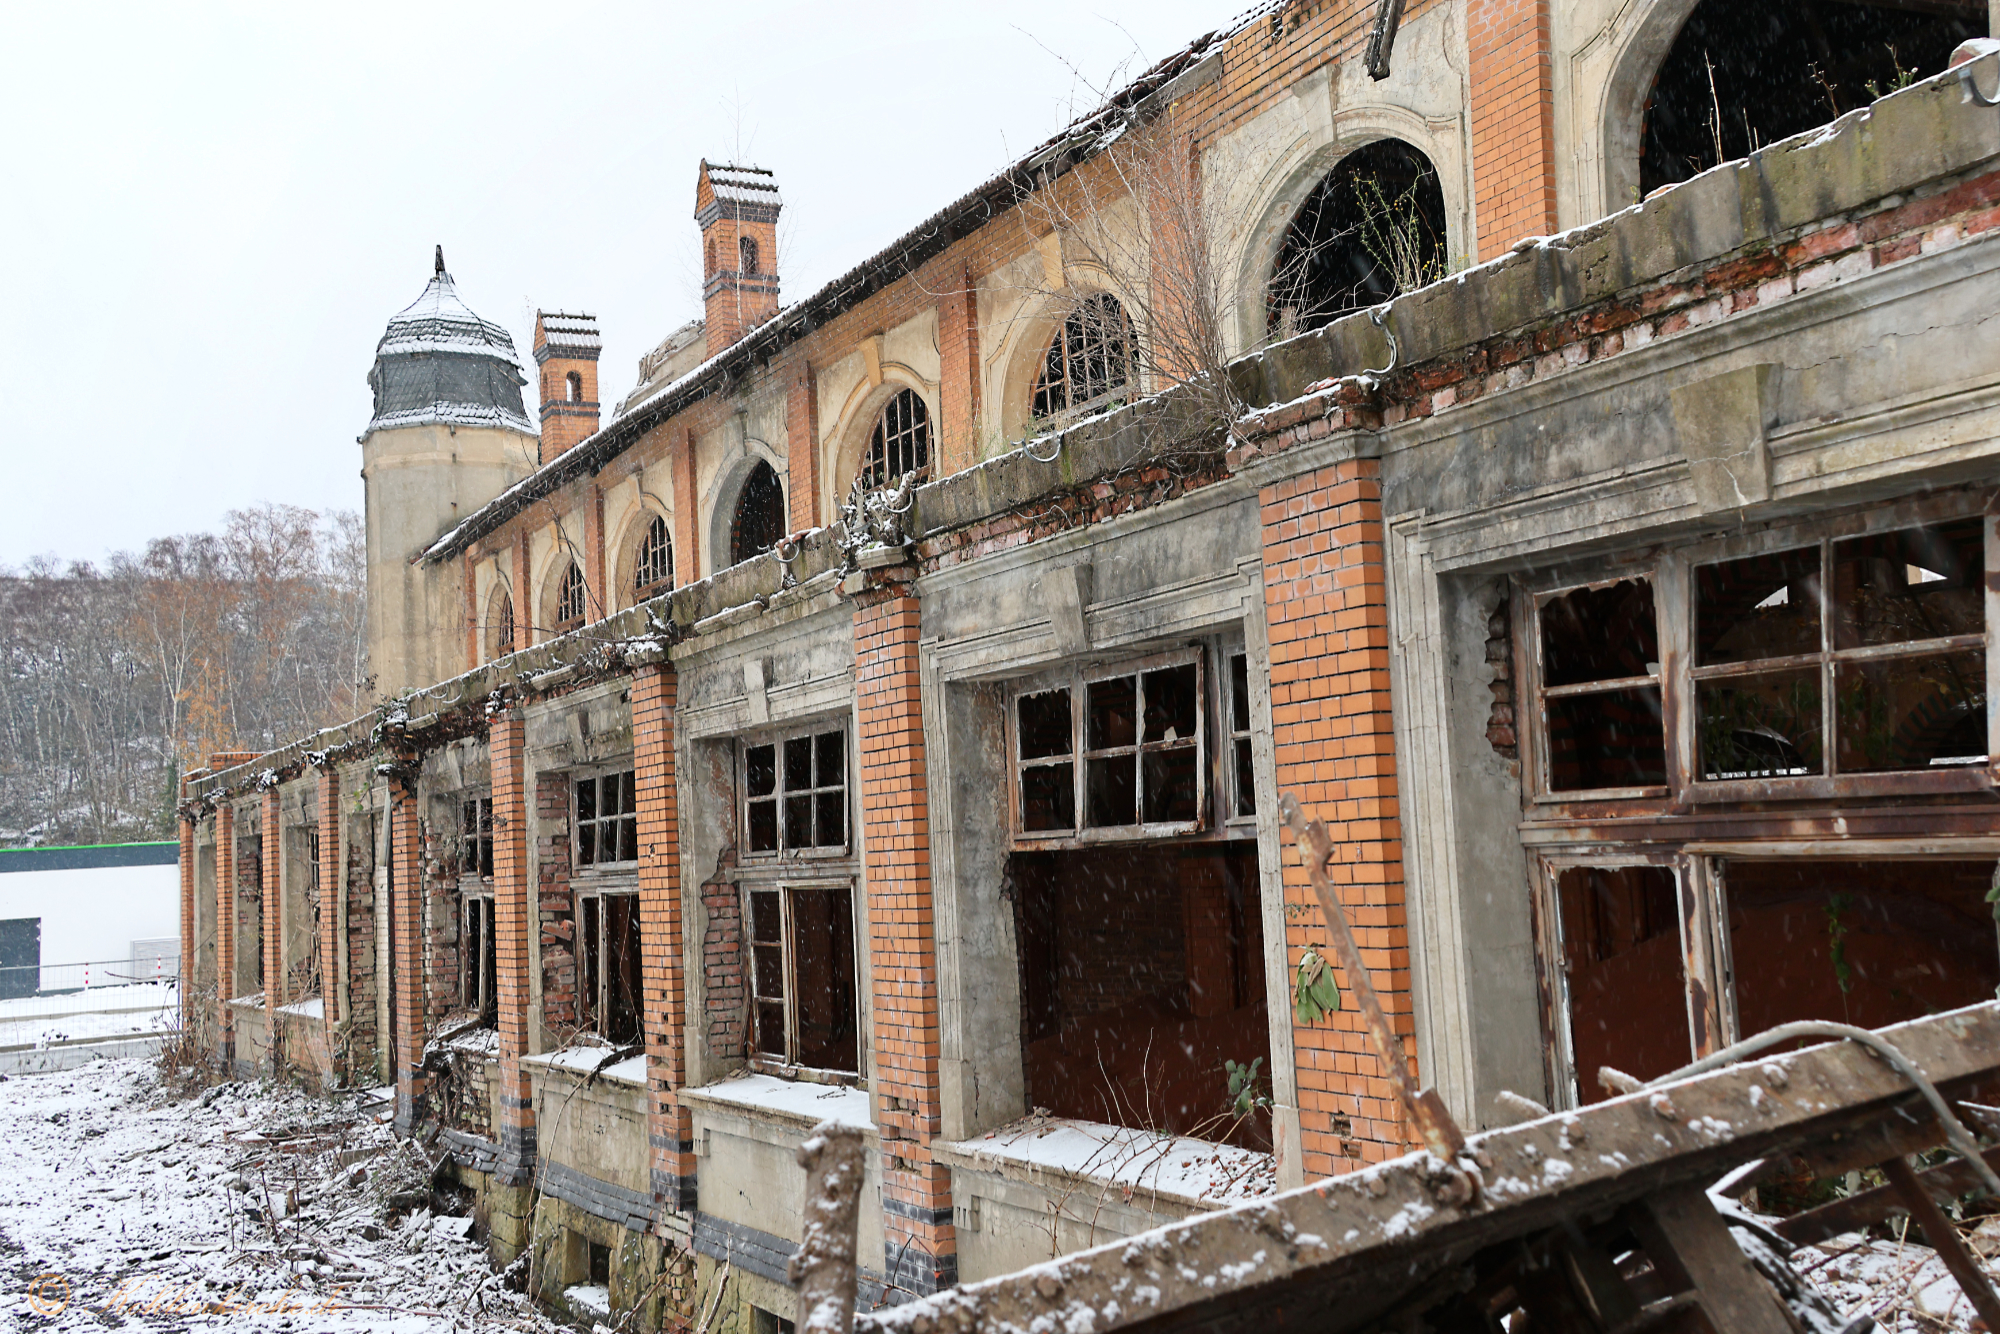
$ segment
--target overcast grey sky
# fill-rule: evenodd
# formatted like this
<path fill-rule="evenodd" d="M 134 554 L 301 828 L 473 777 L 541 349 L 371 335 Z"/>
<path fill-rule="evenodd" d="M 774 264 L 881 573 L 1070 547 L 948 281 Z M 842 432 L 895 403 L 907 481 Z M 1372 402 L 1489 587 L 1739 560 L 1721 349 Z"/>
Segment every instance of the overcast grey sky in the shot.
<path fill-rule="evenodd" d="M 387 317 L 419 296 L 440 242 L 464 300 L 509 328 L 525 355 L 536 307 L 593 310 L 605 329 L 602 394 L 608 406 L 633 385 L 638 355 L 700 310 L 692 195 L 698 158 L 742 155 L 776 172 L 786 199 L 784 299 L 805 296 L 1054 131 L 1123 65 L 1131 73 L 1230 18 L 1247 0 L 1012 0 L 1004 6 L 881 3 L 862 9 L 830 5 L 47 5 L 10 7 L 0 64 L 7 200 L 0 212 L 0 392 L 6 459 L 0 565 L 41 553 L 92 561 L 160 535 L 217 527 L 226 510 L 262 501 L 361 508 L 358 436 L 371 411 L 365 376 Z"/>

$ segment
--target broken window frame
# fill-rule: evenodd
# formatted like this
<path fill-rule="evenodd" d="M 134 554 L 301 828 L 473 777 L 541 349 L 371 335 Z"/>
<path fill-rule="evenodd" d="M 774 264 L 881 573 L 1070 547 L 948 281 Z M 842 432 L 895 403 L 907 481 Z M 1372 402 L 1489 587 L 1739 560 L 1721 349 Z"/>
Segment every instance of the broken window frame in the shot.
<path fill-rule="evenodd" d="M 643 600 L 671 588 L 675 582 L 674 558 L 670 531 L 664 515 L 651 514 L 634 556 L 633 590 L 636 598 Z"/>
<path fill-rule="evenodd" d="M 1530 704 L 1529 751 L 1524 771 L 1532 776 L 1533 801 L 1540 803 L 1570 803 L 1666 797 L 1672 789 L 1676 772 L 1671 721 L 1675 697 L 1667 666 L 1671 660 L 1667 592 L 1655 566 L 1639 565 L 1590 580 L 1559 576 L 1530 585 L 1518 601 L 1515 640 L 1523 660 L 1522 675 L 1531 685 L 1525 693 Z M 1649 687 L 1660 690 L 1666 783 L 1604 788 L 1555 789 L 1552 781 L 1548 700 Z M 1544 610 L 1550 602 L 1580 591 L 1601 589 L 1639 580 L 1652 584 L 1660 659 L 1648 675 L 1613 678 L 1550 687 L 1544 684 L 1542 623 Z"/>
<path fill-rule="evenodd" d="M 481 1026 L 492 1027 L 497 1024 L 497 941 L 495 935 L 495 899 L 491 887 L 460 888 L 460 1006 L 478 1014 Z"/>
<path fill-rule="evenodd" d="M 553 618 L 557 632 L 564 632 L 582 626 L 587 615 L 588 590 L 580 565 L 575 559 L 571 559 L 560 576 L 557 584 L 553 606 Z"/>
<path fill-rule="evenodd" d="M 922 396 L 914 389 L 906 387 L 897 391 L 878 411 L 861 473 L 867 486 L 877 488 L 892 485 L 908 472 L 927 474 L 933 443 L 933 431 L 929 409 Z"/>
<path fill-rule="evenodd" d="M 868 1057 L 863 962 L 866 945 L 861 932 L 863 913 L 857 906 L 857 883 L 853 876 L 807 877 L 784 873 L 746 876 L 739 881 L 743 930 L 743 960 L 749 1012 L 745 1040 L 752 1067 L 793 1078 L 815 1078 L 820 1081 L 859 1084 L 867 1073 Z M 812 1066 L 800 1062 L 797 966 L 800 947 L 794 900 L 799 893 L 846 892 L 849 901 L 848 929 L 853 976 L 856 1058 L 854 1070 Z M 763 994 L 757 952 L 774 946 L 757 938 L 755 895 L 775 894 L 780 907 L 779 939 L 775 944 L 780 952 L 781 996 Z M 782 1007 L 786 1051 L 777 1054 L 762 1050 L 760 1013 L 765 1006 Z"/>
<path fill-rule="evenodd" d="M 1216 709 L 1208 667 L 1212 645 L 1201 644 L 1135 658 L 1068 667 L 1019 682 L 1008 692 L 1005 725 L 1011 820 L 1016 845 L 1023 849 L 1159 838 L 1196 833 L 1211 828 L 1217 806 L 1215 762 L 1210 740 L 1211 715 Z M 1179 747 L 1179 742 L 1146 742 L 1143 738 L 1143 679 L 1146 673 L 1191 664 L 1195 667 L 1197 708 L 1194 740 L 1197 810 L 1194 820 L 1144 822 L 1145 755 Z M 1134 745 L 1093 749 L 1088 748 L 1088 691 L 1091 684 L 1130 676 L 1138 682 Z M 1135 759 L 1135 824 L 1094 826 L 1087 823 L 1089 762 L 1093 759 L 1116 759 L 1130 752 Z M 1064 755 L 1022 759 L 1020 747 L 1020 707 L 1022 699 L 1059 690 L 1069 691 L 1070 750 Z M 1069 764 L 1072 789 L 1072 824 L 1066 828 L 1031 830 L 1025 827 L 1023 780 L 1027 770 Z"/>
<path fill-rule="evenodd" d="M 571 863 L 573 875 L 584 876 L 633 872 L 638 864 L 636 767 L 629 762 L 600 769 L 572 771 L 568 776 L 571 820 Z M 602 834 L 607 827 L 616 830 L 617 850 L 622 852 L 625 835 L 629 833 L 632 857 L 605 859 L 597 854 L 603 845 Z M 632 795 L 630 806 L 607 813 L 603 799 L 609 782 L 612 790 Z M 585 817 L 580 788 L 587 783 L 592 785 L 591 815 Z M 591 856 L 584 857 L 584 827 L 591 829 Z"/>
<path fill-rule="evenodd" d="M 643 1041 L 645 1029 L 644 962 L 639 891 L 635 882 L 622 881 L 589 884 L 575 890 L 577 1016 L 580 1026 L 622 1046 Z M 610 948 L 610 912 L 606 907 L 608 899 L 628 903 L 632 947 L 628 960 L 634 971 L 630 981 L 633 1029 L 612 1033 L 606 1025 L 615 974 L 622 975 L 623 967 L 606 966 L 614 956 Z"/>
<path fill-rule="evenodd" d="M 491 795 L 466 791 L 456 801 L 460 816 L 460 844 L 459 871 L 461 882 L 468 877 L 491 884 L 494 875 L 493 805 Z"/>
<path fill-rule="evenodd" d="M 737 813 L 744 864 L 810 860 L 836 860 L 850 856 L 855 843 L 857 817 L 854 799 L 856 768 L 852 732 L 846 719 L 822 720 L 757 731 L 738 738 L 734 748 L 737 771 Z M 821 796 L 839 791 L 843 818 L 843 840 L 837 845 L 794 846 L 790 843 L 786 809 L 787 798 L 805 796 L 812 802 L 813 817 L 817 825 Z M 840 736 L 839 749 L 843 765 L 840 785 L 820 784 L 815 770 L 813 785 L 802 789 L 788 788 L 785 761 L 786 743 L 803 739 L 813 748 L 813 763 L 817 767 L 820 738 L 837 732 Z M 753 807 L 770 802 L 775 812 L 777 848 L 755 851 L 752 837 Z M 773 749 L 774 785 L 769 793 L 752 795 L 750 773 L 751 751 L 767 746 Z"/>
<path fill-rule="evenodd" d="M 1223 724 L 1217 729 L 1226 733 L 1227 746 L 1216 746 L 1217 762 L 1223 770 L 1218 788 L 1225 796 L 1227 815 L 1222 824 L 1255 827 L 1258 813 L 1255 777 L 1258 766 L 1256 738 L 1257 690 L 1252 661 L 1245 644 L 1225 645 L 1217 655 L 1223 669 L 1217 673 L 1217 716 Z M 1235 694 L 1239 672 L 1243 687 L 1243 706 L 1240 718 L 1237 713 Z M 1246 762 L 1250 774 L 1247 789 L 1243 780 Z"/>

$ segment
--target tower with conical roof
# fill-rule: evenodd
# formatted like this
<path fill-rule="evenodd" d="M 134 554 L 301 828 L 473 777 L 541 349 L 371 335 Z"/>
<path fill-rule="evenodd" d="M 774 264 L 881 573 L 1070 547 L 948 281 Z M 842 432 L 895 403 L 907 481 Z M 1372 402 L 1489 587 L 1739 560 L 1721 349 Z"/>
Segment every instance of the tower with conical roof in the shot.
<path fill-rule="evenodd" d="M 466 599 L 455 567 L 413 565 L 412 557 L 537 466 L 540 435 L 524 410 L 524 373 L 508 331 L 472 312 L 459 298 L 439 247 L 433 275 L 420 298 L 389 320 L 367 379 L 374 399 L 373 416 L 362 436 L 368 570 L 368 645 L 377 694 L 388 696 L 466 671 Z"/>

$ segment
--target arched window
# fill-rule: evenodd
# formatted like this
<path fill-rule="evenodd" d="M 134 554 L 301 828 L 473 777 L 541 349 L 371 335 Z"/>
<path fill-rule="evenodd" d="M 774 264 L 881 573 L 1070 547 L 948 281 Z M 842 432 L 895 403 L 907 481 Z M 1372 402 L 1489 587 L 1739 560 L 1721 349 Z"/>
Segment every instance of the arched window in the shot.
<path fill-rule="evenodd" d="M 566 377 L 567 400 L 574 403 L 583 401 L 583 393 L 581 377 L 578 372 L 570 371 Z"/>
<path fill-rule="evenodd" d="M 489 633 L 491 648 L 490 656 L 495 658 L 507 655 L 515 650 L 515 629 L 513 608 L 510 595 L 503 592 L 495 605 L 489 624 Z"/>
<path fill-rule="evenodd" d="M 704 246 L 705 256 L 705 275 L 712 275 L 716 268 L 716 250 L 713 236 L 706 238 Z"/>
<path fill-rule="evenodd" d="M 567 630 L 581 623 L 585 617 L 586 603 L 585 581 L 580 567 L 572 560 L 565 571 L 558 587 L 555 610 L 555 620 L 559 629 Z"/>
<path fill-rule="evenodd" d="M 730 552 L 731 563 L 736 564 L 769 550 L 787 533 L 783 486 L 769 464 L 760 459 L 742 485 L 731 529 Z"/>
<path fill-rule="evenodd" d="M 634 591 L 642 597 L 673 586 L 674 576 L 672 547 L 665 518 L 656 515 L 652 517 L 638 550 L 634 575 Z"/>
<path fill-rule="evenodd" d="M 927 409 L 921 397 L 912 390 L 903 388 L 886 404 L 878 418 L 863 472 L 868 486 L 882 486 L 894 481 L 904 474 L 927 466 L 930 447 L 930 426 Z"/>
<path fill-rule="evenodd" d="M 1127 386 L 1129 375 L 1129 327 L 1120 303 L 1111 294 L 1101 293 L 1084 298 L 1068 316 L 1047 350 L 1044 366 L 1035 385 L 1032 412 L 1036 418 L 1052 417 L 1094 405 Z"/>
<path fill-rule="evenodd" d="M 1941 12 L 1946 6 L 1848 0 L 1770 0 L 1754 5 L 1735 0 L 1703 0 L 1688 18 L 1653 81 L 1641 137 L 1640 184 L 1642 195 L 1836 118 L 1908 82 L 1943 71 L 1954 47 L 1966 38 L 1986 35 L 1986 9 L 1951 16 Z"/>
<path fill-rule="evenodd" d="M 759 248 L 755 239 L 747 236 L 739 237 L 740 273 L 744 275 L 755 275 L 759 273 Z"/>
<path fill-rule="evenodd" d="M 1435 169 L 1421 151 L 1397 139 L 1383 139 L 1362 147 L 1341 160 L 1304 202 L 1279 251 L 1268 296 L 1269 330 L 1279 339 L 1324 326 L 1342 314 L 1377 304 L 1445 276 L 1446 226 L 1442 192 Z"/>

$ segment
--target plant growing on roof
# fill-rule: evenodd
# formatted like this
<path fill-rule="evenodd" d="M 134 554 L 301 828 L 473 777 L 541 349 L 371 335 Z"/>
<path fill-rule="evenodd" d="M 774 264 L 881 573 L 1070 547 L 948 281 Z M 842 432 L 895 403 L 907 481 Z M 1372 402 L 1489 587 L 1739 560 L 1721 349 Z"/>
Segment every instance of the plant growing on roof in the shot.
<path fill-rule="evenodd" d="M 1315 1023 L 1326 1014 L 1337 1012 L 1342 1008 L 1341 996 L 1330 966 L 1316 948 L 1309 947 L 1302 955 L 1296 973 L 1294 989 L 1294 1005 L 1297 1022 L 1303 1026 Z"/>

